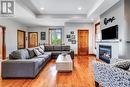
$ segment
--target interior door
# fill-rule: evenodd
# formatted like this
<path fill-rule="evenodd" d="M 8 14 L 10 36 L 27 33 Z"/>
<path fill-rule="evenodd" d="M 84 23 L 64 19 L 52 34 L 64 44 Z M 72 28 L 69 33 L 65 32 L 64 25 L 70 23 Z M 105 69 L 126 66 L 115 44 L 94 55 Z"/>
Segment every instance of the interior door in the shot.
<path fill-rule="evenodd" d="M 0 26 L 0 59 L 6 59 L 6 51 L 5 38 L 5 29 L 7 28 Z"/>
<path fill-rule="evenodd" d="M 88 55 L 89 51 L 88 52 L 89 47 L 88 43 L 89 45 L 89 38 L 88 40 L 89 35 L 89 31 L 87 30 L 78 30 L 78 55 Z"/>
<path fill-rule="evenodd" d="M 28 35 L 28 47 L 30 48 L 39 46 L 38 45 L 38 32 L 29 32 Z"/>
<path fill-rule="evenodd" d="M 3 54 L 2 50 L 3 46 L 2 48 L 3 40 L 3 36 L 2 27 L 0 27 L 0 59 L 2 59 L 2 52 Z"/>
<path fill-rule="evenodd" d="M 24 49 L 26 47 L 25 42 L 26 44 L 25 39 L 25 31 L 18 30 L 17 33 L 17 48 L 20 49 Z"/>

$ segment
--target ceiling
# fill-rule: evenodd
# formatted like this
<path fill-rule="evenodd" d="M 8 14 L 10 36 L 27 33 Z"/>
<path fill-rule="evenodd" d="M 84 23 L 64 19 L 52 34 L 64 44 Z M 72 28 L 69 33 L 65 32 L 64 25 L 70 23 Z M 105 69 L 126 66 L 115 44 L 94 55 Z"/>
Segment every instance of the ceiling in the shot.
<path fill-rule="evenodd" d="M 65 23 L 72 22 L 80 22 L 91 23 L 96 19 L 98 19 L 100 14 L 101 14 L 111 7 L 120 0 L 14 0 L 16 1 L 15 8 L 15 17 L 11 18 L 13 20 L 21 23 L 27 26 L 64 26 Z"/>
<path fill-rule="evenodd" d="M 90 8 L 91 9 L 93 5 L 93 4 L 97 2 L 99 0 L 30 0 L 30 3 L 32 3 L 36 9 L 32 9 L 33 12 L 35 12 L 35 14 L 87 14 Z M 28 5 L 30 4 L 25 4 L 30 8 L 31 8 L 33 7 Z M 79 8 L 83 9 L 79 11 L 78 8 Z M 44 10 L 39 9 L 41 8 L 44 8 Z M 26 1 L 28 0 L 23 0 Z"/>

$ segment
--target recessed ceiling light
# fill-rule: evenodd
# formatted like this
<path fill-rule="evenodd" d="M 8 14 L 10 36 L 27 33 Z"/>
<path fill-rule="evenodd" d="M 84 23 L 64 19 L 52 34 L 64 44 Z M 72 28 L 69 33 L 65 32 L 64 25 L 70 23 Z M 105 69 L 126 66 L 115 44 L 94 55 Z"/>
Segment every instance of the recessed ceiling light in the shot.
<path fill-rule="evenodd" d="M 39 9 L 43 10 L 46 9 L 42 7 Z"/>
<path fill-rule="evenodd" d="M 82 9 L 82 7 L 78 7 L 78 10 L 81 11 Z"/>

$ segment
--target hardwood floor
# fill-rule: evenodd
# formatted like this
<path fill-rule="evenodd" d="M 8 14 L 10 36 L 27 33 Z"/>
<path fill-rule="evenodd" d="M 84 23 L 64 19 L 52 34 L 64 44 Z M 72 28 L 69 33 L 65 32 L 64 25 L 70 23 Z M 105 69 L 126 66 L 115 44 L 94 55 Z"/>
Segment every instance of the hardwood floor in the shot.
<path fill-rule="evenodd" d="M 58 73 L 56 70 L 55 60 L 52 60 L 46 65 L 35 79 L 3 79 L 3 81 L 0 77 L 0 87 L 95 87 L 95 85 L 93 77 L 93 68 L 92 61 L 97 59 L 96 58 L 95 56 L 75 56 L 74 63 L 74 71 L 70 72 L 62 73 Z"/>

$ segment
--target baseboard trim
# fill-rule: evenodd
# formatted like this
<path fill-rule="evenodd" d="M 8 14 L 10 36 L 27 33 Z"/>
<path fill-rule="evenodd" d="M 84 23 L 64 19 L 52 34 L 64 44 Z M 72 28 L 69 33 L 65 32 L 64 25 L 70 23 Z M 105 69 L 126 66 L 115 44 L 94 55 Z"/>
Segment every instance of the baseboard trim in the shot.
<path fill-rule="evenodd" d="M 78 54 L 74 54 L 74 56 L 78 56 Z"/>
<path fill-rule="evenodd" d="M 97 56 L 94 54 L 87 54 L 91 56 Z M 78 56 L 78 54 L 74 54 L 74 56 Z M 84 56 L 84 55 L 83 54 L 83 56 Z M 86 56 L 87 56 L 87 55 L 86 54 Z"/>
<path fill-rule="evenodd" d="M 94 54 L 89 54 L 89 55 L 93 56 L 97 56 Z"/>

